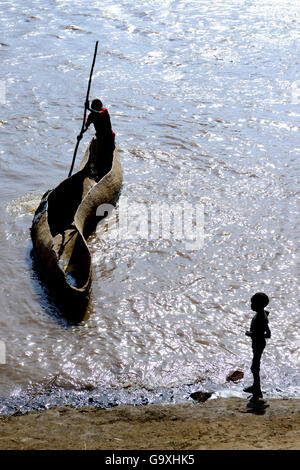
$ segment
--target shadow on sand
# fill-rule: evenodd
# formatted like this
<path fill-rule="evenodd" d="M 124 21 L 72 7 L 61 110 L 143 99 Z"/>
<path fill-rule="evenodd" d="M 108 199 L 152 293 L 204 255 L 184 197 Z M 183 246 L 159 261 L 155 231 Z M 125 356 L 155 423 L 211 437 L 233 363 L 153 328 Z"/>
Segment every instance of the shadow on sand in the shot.
<path fill-rule="evenodd" d="M 250 413 L 258 415 L 264 415 L 266 411 L 266 410 L 269 406 L 266 402 L 266 401 L 261 399 L 255 400 L 251 398 L 248 402 L 247 405 L 247 413 Z"/>

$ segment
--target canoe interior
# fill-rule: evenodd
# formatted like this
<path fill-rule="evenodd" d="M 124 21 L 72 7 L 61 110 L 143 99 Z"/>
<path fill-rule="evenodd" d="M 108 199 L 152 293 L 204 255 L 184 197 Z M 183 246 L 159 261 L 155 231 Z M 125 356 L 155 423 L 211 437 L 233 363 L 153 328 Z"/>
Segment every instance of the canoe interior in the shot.
<path fill-rule="evenodd" d="M 74 218 L 80 204 L 90 189 L 104 176 L 110 171 L 112 165 L 104 167 L 101 163 L 101 158 L 97 157 L 102 154 L 98 150 L 98 144 L 96 139 L 93 139 L 89 148 L 88 158 L 80 171 L 64 181 L 51 192 L 48 197 L 48 222 L 50 231 L 53 238 L 53 247 L 57 255 L 59 265 L 65 273 L 67 282 L 72 286 L 79 289 L 84 287 L 88 281 L 90 275 L 91 265 L 91 257 L 83 236 L 79 232 L 74 223 Z"/>
<path fill-rule="evenodd" d="M 64 181 L 53 190 L 51 192 L 48 197 L 48 222 L 51 233 L 53 237 L 60 233 L 60 234 L 69 229 L 73 222 L 75 214 L 81 202 L 84 198 L 89 190 L 104 176 L 110 171 L 111 165 L 107 167 L 101 165 L 101 159 L 97 159 L 98 152 L 96 139 L 93 139 L 89 148 L 89 154 L 84 166 L 80 171 Z"/>

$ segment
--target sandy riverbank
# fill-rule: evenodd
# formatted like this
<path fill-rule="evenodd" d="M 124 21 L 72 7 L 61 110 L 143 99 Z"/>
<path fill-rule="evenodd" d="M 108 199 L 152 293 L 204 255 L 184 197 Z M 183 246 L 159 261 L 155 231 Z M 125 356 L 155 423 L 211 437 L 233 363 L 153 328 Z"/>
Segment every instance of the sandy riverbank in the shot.
<path fill-rule="evenodd" d="M 271 399 L 267 401 L 268 406 L 263 414 L 253 414 L 247 406 L 246 400 L 232 398 L 209 400 L 204 403 L 191 403 L 176 405 L 127 406 L 104 410 L 87 407 L 76 409 L 69 407 L 63 407 L 42 411 L 33 411 L 24 415 L 14 416 L 5 421 L 0 421 L 0 449 L 115 449 L 150 449 L 185 450 L 208 449 L 300 449 L 300 399 L 291 400 Z"/>

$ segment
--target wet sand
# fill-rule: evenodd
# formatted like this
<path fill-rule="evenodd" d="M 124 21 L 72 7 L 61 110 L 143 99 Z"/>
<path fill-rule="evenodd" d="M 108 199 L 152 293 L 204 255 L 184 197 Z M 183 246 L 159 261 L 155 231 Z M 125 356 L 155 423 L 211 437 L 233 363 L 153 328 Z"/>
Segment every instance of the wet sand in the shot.
<path fill-rule="evenodd" d="M 0 449 L 37 450 L 75 449 L 82 450 L 98 449 L 159 450 L 194 450 L 198 449 L 215 450 L 300 450 L 300 399 L 287 400 L 281 399 L 269 399 L 263 414 L 247 407 L 247 401 L 235 398 L 209 400 L 204 403 L 190 403 L 174 405 L 127 406 L 104 410 L 87 407 L 76 409 L 69 407 L 60 407 L 42 411 L 33 411 L 23 415 L 13 416 L 0 422 Z"/>

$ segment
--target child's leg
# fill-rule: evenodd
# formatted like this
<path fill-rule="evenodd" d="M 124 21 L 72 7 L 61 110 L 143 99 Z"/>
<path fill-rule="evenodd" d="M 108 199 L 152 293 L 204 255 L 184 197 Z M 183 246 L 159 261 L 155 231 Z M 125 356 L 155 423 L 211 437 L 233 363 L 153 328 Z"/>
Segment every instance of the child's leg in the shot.
<path fill-rule="evenodd" d="M 263 343 L 253 343 L 253 359 L 251 367 L 251 369 L 253 376 L 253 393 L 256 394 L 263 396 L 262 395 L 260 381 L 260 363 L 262 354 L 265 347 L 265 342 Z"/>

